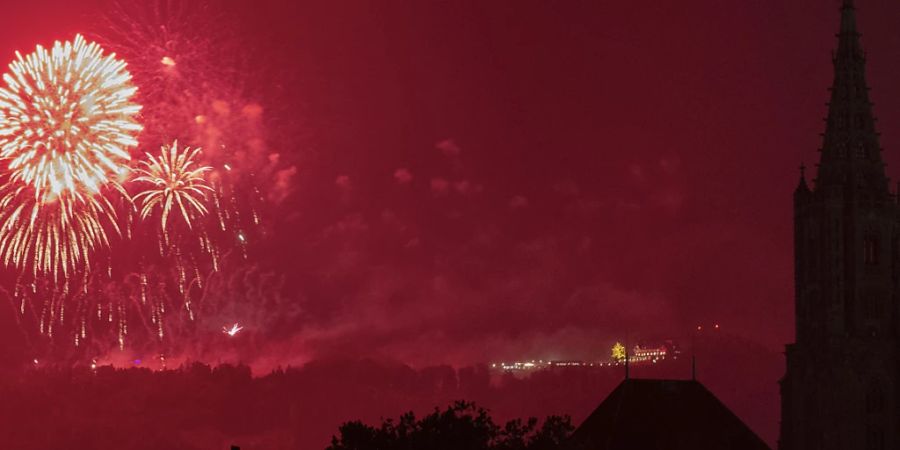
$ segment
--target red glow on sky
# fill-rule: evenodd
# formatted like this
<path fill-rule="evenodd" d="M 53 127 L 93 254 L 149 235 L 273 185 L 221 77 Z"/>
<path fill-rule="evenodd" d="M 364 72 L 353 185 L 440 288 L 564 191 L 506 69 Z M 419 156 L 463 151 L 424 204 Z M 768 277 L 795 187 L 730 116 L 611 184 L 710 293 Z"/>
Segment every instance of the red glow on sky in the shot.
<path fill-rule="evenodd" d="M 535 1 L 470 4 L 419 2 L 341 4 L 266 0 L 251 2 L 213 1 L 188 46 L 169 35 L 145 47 L 146 60 L 129 62 L 153 86 L 137 95 L 158 99 L 142 119 L 178 117 L 178 126 L 144 133 L 138 155 L 159 150 L 145 142 L 190 137 L 189 147 L 205 149 L 211 183 L 221 186 L 251 177 L 265 182 L 210 198 L 221 203 L 212 228 L 226 222 L 228 253 L 236 261 L 216 278 L 181 265 L 185 291 L 206 293 L 216 300 L 199 306 L 209 322 L 193 328 L 172 358 L 243 361 L 266 369 L 334 357 L 369 357 L 420 365 L 458 365 L 521 357 L 587 359 L 626 336 L 687 339 L 709 327 L 739 337 L 780 365 L 782 348 L 793 336 L 792 197 L 800 163 L 816 161 L 832 72 L 830 57 L 838 22 L 837 2 L 764 0 L 760 2 L 699 1 L 547 3 Z M 859 19 L 869 60 L 869 77 L 889 169 L 900 166 L 900 30 L 895 25 L 900 3 L 859 1 Z M 37 1 L 4 5 L 9 20 L 0 30 L 0 54 L 12 61 L 14 51 L 92 31 L 105 2 Z M 2 342 L 23 349 L 17 303 L 2 315 Z M 157 309 L 135 319 L 131 330 L 158 341 Z M 127 293 L 157 285 L 131 276 Z M 776 374 L 764 384 L 773 390 L 768 412 L 776 411 Z M 207 82 L 179 84 L 205 71 L 217 74 Z M 226 327 L 238 316 L 244 329 L 236 340 Z M 0 279 L 14 286 L 18 274 L 7 270 Z M 741 364 L 740 355 L 725 354 L 723 364 Z M 156 241 L 131 240 L 134 246 L 154 247 Z M 158 263 L 157 270 L 178 272 L 177 266 Z"/>

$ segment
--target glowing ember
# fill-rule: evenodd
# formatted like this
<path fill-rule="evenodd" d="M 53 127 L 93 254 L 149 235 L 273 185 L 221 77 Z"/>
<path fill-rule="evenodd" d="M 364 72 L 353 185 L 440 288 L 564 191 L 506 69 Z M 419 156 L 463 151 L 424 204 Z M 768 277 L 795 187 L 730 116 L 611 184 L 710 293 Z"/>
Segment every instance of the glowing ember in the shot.
<path fill-rule="evenodd" d="M 238 325 L 238 323 L 234 323 L 231 327 L 232 328 L 224 327 L 222 328 L 223 333 L 228 335 L 232 337 L 234 336 L 244 328 Z"/>
<path fill-rule="evenodd" d="M 137 168 L 135 181 L 152 185 L 137 194 L 134 199 L 141 204 L 141 218 L 145 219 L 158 209 L 161 216 L 161 226 L 163 230 L 167 229 L 168 218 L 173 208 L 177 208 L 188 227 L 192 227 L 192 219 L 205 215 L 208 211 L 205 205 L 206 194 L 213 191 L 204 178 L 204 174 L 209 171 L 210 167 L 197 165 L 194 160 L 200 150 L 186 147 L 180 153 L 177 141 L 168 147 L 162 147 L 159 157 L 147 154 L 148 161 L 141 161 L 141 167 Z"/>
<path fill-rule="evenodd" d="M 17 59 L 9 65 L 10 73 L 2 75 L 7 87 L 0 89 L 0 156 L 5 162 L 0 198 L 0 253 L 5 263 L 24 267 L 31 264 L 35 272 L 67 272 L 82 261 L 87 268 L 90 250 L 107 241 L 103 218 L 114 224 L 114 210 L 101 193 L 101 188 L 118 185 L 116 179 L 126 172 L 130 148 L 138 145 L 134 135 L 143 128 L 134 120 L 141 107 L 130 101 L 136 92 L 124 62 L 104 53 L 96 43 L 89 43 L 80 34 L 71 42 L 56 42 L 51 50 L 38 46 L 34 52 L 24 57 L 17 51 Z"/>

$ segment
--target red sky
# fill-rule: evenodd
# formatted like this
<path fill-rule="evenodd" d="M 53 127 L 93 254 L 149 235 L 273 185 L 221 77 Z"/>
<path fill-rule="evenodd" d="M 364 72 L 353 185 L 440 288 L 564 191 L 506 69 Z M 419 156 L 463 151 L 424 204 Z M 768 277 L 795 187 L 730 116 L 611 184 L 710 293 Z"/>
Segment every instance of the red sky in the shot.
<path fill-rule="evenodd" d="M 302 273 L 296 284 L 306 293 L 308 318 L 328 331 L 319 346 L 357 352 L 381 351 L 403 359 L 454 362 L 521 355 L 587 357 L 599 353 L 615 336 L 684 335 L 697 323 L 715 323 L 776 349 L 792 338 L 791 196 L 801 161 L 814 164 L 831 80 L 830 54 L 839 20 L 836 1 L 670 2 L 637 5 L 632 2 L 589 2 L 549 8 L 544 2 L 426 4 L 410 2 L 352 8 L 297 6 L 287 15 L 297 22 L 282 38 L 298 69 L 297 96 L 302 99 L 311 148 L 301 156 L 296 218 L 285 222 L 281 237 L 293 233 L 306 242 L 280 261 Z M 900 89 L 897 84 L 900 33 L 892 25 L 900 7 L 889 1 L 860 1 L 859 14 L 864 43 L 870 55 L 869 76 L 889 165 L 898 160 L 892 124 L 900 122 Z M 411 176 L 409 182 L 397 183 L 396 170 Z"/>
<path fill-rule="evenodd" d="M 814 163 L 831 79 L 830 55 L 839 21 L 837 0 L 595 2 L 289 2 L 263 1 L 211 3 L 240 25 L 236 40 L 254 70 L 247 74 L 271 122 L 270 147 L 298 169 L 290 181 L 291 193 L 269 217 L 274 231 L 257 257 L 263 269 L 286 281 L 277 307 L 259 306 L 256 334 L 272 358 L 299 361 L 323 355 L 378 355 L 414 364 L 465 363 L 512 357 L 602 358 L 613 339 L 685 336 L 698 324 L 715 323 L 775 350 L 792 339 L 791 195 L 801 162 Z M 887 0 L 859 0 L 859 21 L 869 58 L 869 77 L 889 169 L 900 162 L 900 63 L 900 3 Z M 52 2 L 41 0 L 6 5 L 0 36 L 0 56 L 90 30 L 100 2 Z"/>

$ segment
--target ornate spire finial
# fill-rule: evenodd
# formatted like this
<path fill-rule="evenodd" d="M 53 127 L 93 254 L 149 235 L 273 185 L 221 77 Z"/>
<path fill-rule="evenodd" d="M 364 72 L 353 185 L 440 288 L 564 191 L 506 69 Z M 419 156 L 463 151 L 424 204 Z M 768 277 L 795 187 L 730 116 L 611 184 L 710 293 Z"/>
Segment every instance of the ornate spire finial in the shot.
<path fill-rule="evenodd" d="M 856 8 L 853 0 L 843 0 L 841 11 L 842 16 L 840 32 L 842 34 L 850 34 L 851 36 L 855 36 L 857 32 L 856 19 Z"/>

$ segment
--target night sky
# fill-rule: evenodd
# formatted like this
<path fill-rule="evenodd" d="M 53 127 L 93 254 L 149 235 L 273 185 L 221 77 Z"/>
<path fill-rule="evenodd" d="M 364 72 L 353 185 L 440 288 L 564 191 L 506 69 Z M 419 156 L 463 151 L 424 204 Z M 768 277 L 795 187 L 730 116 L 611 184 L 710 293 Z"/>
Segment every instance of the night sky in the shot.
<path fill-rule="evenodd" d="M 235 349 L 242 361 L 267 367 L 331 357 L 379 357 L 410 364 L 466 364 L 513 358 L 602 359 L 616 339 L 685 339 L 697 325 L 721 324 L 722 329 L 776 351 L 793 339 L 792 195 L 801 162 L 815 164 L 832 75 L 830 59 L 839 22 L 838 0 L 673 1 L 637 2 L 609 1 L 297 2 L 210 2 L 235 31 L 227 44 L 241 49 L 251 98 L 266 111 L 268 152 L 278 154 L 283 168 L 266 219 L 271 232 L 256 248 L 252 262 L 278 282 L 274 300 L 239 299 L 222 314 L 222 322 L 243 321 L 254 345 Z M 900 30 L 900 3 L 893 0 L 860 0 L 857 5 L 863 44 L 869 54 L 868 75 L 889 173 L 900 163 Z M 103 1 L 52 2 L 38 0 L 5 5 L 0 36 L 0 57 L 91 31 Z"/>

